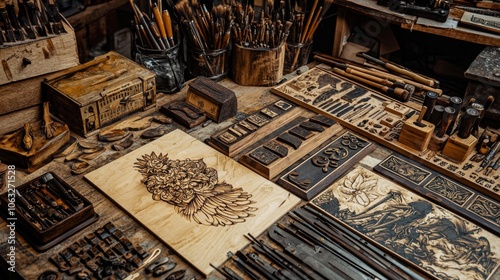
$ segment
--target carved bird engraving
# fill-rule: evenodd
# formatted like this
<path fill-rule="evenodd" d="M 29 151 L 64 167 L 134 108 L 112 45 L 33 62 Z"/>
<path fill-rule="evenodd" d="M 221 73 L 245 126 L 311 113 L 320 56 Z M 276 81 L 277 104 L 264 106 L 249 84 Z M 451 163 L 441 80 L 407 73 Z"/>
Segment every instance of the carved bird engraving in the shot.
<path fill-rule="evenodd" d="M 153 151 L 150 155 L 147 154 L 138 159 L 134 166 L 143 176 L 142 182 L 152 195 L 153 200 L 164 201 L 174 206 L 176 212 L 189 221 L 194 221 L 199 224 L 214 226 L 225 226 L 245 222 L 246 218 L 253 216 L 252 212 L 258 209 L 249 206 L 255 202 L 249 200 L 252 195 L 239 188 L 235 188 L 230 184 L 218 181 L 217 170 L 207 166 L 203 159 L 195 159 L 173 160 L 168 158 L 168 155 L 156 155 Z"/>

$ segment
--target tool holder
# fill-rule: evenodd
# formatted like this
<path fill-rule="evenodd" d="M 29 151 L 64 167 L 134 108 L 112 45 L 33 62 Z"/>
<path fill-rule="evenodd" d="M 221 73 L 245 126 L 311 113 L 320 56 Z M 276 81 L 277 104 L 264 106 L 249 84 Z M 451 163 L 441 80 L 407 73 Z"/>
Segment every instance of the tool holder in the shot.
<path fill-rule="evenodd" d="M 460 162 L 465 161 L 470 154 L 474 149 L 478 141 L 478 139 L 472 135 L 464 139 L 459 137 L 456 132 L 452 136 L 450 136 L 443 149 L 442 154 L 448 158 L 455 161 Z"/>
<path fill-rule="evenodd" d="M 427 149 L 433 133 L 435 127 L 432 123 L 425 121 L 420 122 L 425 126 L 421 127 L 415 124 L 418 119 L 418 115 L 412 115 L 409 119 L 405 121 L 398 139 L 399 142 L 419 151 L 423 151 Z"/>

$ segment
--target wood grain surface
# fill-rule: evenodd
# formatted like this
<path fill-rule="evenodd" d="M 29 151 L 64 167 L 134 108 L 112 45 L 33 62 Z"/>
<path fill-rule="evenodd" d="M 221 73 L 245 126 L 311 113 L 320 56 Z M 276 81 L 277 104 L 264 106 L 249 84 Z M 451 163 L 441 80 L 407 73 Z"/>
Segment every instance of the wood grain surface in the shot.
<path fill-rule="evenodd" d="M 160 239 L 167 244 L 201 272 L 207 275 L 214 269 L 209 264 L 220 265 L 226 260 L 226 253 L 231 250 L 236 251 L 242 248 L 249 243 L 243 235 L 247 233 L 258 235 L 298 203 L 299 199 L 271 182 L 257 175 L 248 169 L 178 129 L 168 134 L 96 170 L 86 175 L 85 178 Z M 152 152 L 167 154 L 172 159 L 203 159 L 207 166 L 215 168 L 218 172 L 218 181 L 230 184 L 235 188 L 241 188 L 253 196 L 249 199 L 254 202 L 251 206 L 257 208 L 253 217 L 247 218 L 245 222 L 233 225 L 216 227 L 198 224 L 182 217 L 174 211 L 174 206 L 161 201 L 154 201 L 151 195 L 141 181 L 142 176 L 133 166 L 137 159 Z"/>

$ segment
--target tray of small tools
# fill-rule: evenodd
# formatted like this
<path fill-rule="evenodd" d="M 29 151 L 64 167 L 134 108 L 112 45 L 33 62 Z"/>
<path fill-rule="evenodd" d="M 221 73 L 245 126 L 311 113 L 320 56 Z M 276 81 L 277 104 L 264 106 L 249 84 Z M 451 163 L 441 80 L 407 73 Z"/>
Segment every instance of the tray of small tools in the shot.
<path fill-rule="evenodd" d="M 0 196 L 0 202 L 1 214 L 7 223 L 15 221 L 16 230 L 38 251 L 44 251 L 57 244 L 97 220 L 99 216 L 95 212 L 92 203 L 74 189 L 67 183 L 55 174 L 48 172 L 16 188 L 12 191 L 5 193 Z"/>

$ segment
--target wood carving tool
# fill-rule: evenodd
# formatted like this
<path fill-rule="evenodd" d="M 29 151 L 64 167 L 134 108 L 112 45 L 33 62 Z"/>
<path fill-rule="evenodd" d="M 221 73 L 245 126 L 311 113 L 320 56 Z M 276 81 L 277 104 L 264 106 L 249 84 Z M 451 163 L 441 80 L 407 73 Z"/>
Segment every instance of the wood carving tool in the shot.
<path fill-rule="evenodd" d="M 333 110 L 334 108 L 333 107 L 328 109 L 328 112 L 331 112 L 329 113 L 334 114 L 344 109 L 349 106 L 349 103 L 347 102 L 345 103 L 334 110 Z"/>
<path fill-rule="evenodd" d="M 320 105 L 319 104 L 319 108 L 325 109 L 326 107 L 330 106 L 333 102 L 337 102 L 339 101 L 338 99 L 334 101 L 333 99 L 330 99 L 324 102 Z"/>
<path fill-rule="evenodd" d="M 353 108 L 351 113 L 347 114 L 345 117 L 345 119 L 349 119 L 350 118 L 354 115 L 367 108 L 371 105 L 369 104 L 361 104 Z"/>
<path fill-rule="evenodd" d="M 489 176 L 492 170 L 498 170 L 500 166 L 500 156 L 495 160 L 497 161 L 491 161 L 491 162 L 486 169 L 484 173 L 484 175 Z"/>
<path fill-rule="evenodd" d="M 376 63 L 374 64 L 380 65 L 389 70 L 406 76 L 416 81 L 425 85 L 437 88 L 439 87 L 439 82 L 435 80 L 423 77 L 420 75 L 403 68 L 391 63 L 382 61 L 382 60 L 373 57 L 365 53 L 358 53 L 358 56 L 360 56 L 371 62 Z"/>
<path fill-rule="evenodd" d="M 64 199 L 66 203 L 72 210 L 76 212 L 80 210 L 83 206 L 74 198 L 66 188 L 62 186 L 56 178 L 50 173 L 47 173 L 40 177 L 40 182 L 47 185 L 49 187 L 51 187 L 51 191 L 57 193 L 60 197 Z"/>
<path fill-rule="evenodd" d="M 446 134 L 450 135 L 454 133 L 451 132 L 454 131 L 454 127 L 462 105 L 463 101 L 460 97 L 454 96 L 452 97 L 450 97 L 448 106 L 450 106 L 454 108 L 455 110 L 455 115 L 454 115 L 451 123 L 446 133 Z"/>
<path fill-rule="evenodd" d="M 494 157 L 496 155 L 500 148 L 500 141 L 497 141 L 490 150 L 481 163 L 479 168 L 475 171 L 477 172 L 481 172 L 488 164 Z M 497 161 L 498 163 L 498 158 Z"/>
<path fill-rule="evenodd" d="M 428 91 L 425 95 L 423 105 L 427 107 L 428 108 L 423 118 L 423 120 L 429 121 L 432 113 L 433 112 L 436 101 L 439 96 L 434 92 L 430 92 Z"/>
<path fill-rule="evenodd" d="M 332 105 L 327 108 L 324 109 L 327 111 L 329 111 L 334 109 L 343 104 L 342 102 L 336 102 L 331 104 L 334 104 Z"/>
<path fill-rule="evenodd" d="M 169 10 L 163 10 L 162 15 L 163 22 L 165 26 L 165 30 L 166 32 L 167 38 L 171 46 L 174 46 L 175 44 L 173 33 L 172 22 L 170 15 L 168 11 Z"/>
<path fill-rule="evenodd" d="M 377 106 L 373 105 L 357 112 L 351 116 L 351 118 L 347 121 L 351 122 L 355 120 L 356 119 L 360 119 L 364 117 L 366 115 Z"/>
<path fill-rule="evenodd" d="M 452 120 L 455 113 L 455 109 L 451 107 L 446 107 L 442 115 L 442 119 L 440 128 L 436 135 L 436 136 L 440 138 L 444 136 Z"/>
<path fill-rule="evenodd" d="M 436 93 L 441 96 L 443 92 L 441 89 L 434 88 L 403 77 L 401 77 L 373 68 L 369 68 L 369 69 L 358 66 L 351 63 L 347 63 L 339 62 L 336 58 L 329 56 L 325 54 L 316 54 L 313 58 L 317 61 L 324 63 L 328 65 L 344 69 L 348 67 L 355 70 L 366 73 L 370 75 L 382 78 L 397 83 L 403 84 L 407 84 L 411 85 L 415 87 L 415 89 L 435 92 Z"/>
<path fill-rule="evenodd" d="M 473 108 L 468 108 L 465 113 L 461 115 L 460 124 L 458 130 L 457 136 L 460 138 L 464 139 L 468 138 L 471 134 L 473 127 L 474 123 L 479 116 L 479 111 Z"/>
<path fill-rule="evenodd" d="M 438 126 L 441 121 L 443 113 L 444 113 L 445 107 L 441 105 L 436 105 L 435 104 L 434 109 L 428 121 L 436 126 Z M 455 112 L 455 108 L 453 111 Z M 453 114 L 452 118 L 453 120 L 453 116 L 454 116 Z M 451 121 L 450 119 L 450 123 L 451 125 Z"/>
<path fill-rule="evenodd" d="M 163 18 L 161 14 L 160 9 L 155 2 L 153 5 L 153 10 L 154 18 L 155 20 L 160 33 L 161 40 L 165 46 L 167 48 L 168 48 L 172 47 L 169 42 L 167 38 L 166 25 L 163 20 Z"/>
<path fill-rule="evenodd" d="M 423 123 L 422 122 L 424 116 L 427 110 L 427 108 L 426 106 L 422 106 L 418 119 L 414 122 L 412 123 L 415 124 L 417 126 L 421 127 L 425 127 L 427 126 Z"/>
<path fill-rule="evenodd" d="M 495 100 L 493 96 L 489 95 L 483 106 L 482 110 L 479 111 L 480 114 L 477 120 L 475 121 L 473 131 L 473 135 L 477 135 L 478 133 L 479 127 L 481 122 L 483 118 L 486 113 L 486 111 L 490 108 L 494 101 Z"/>
<path fill-rule="evenodd" d="M 350 67 L 346 67 L 346 69 L 344 69 L 347 73 L 355 75 L 371 81 L 376 82 L 382 85 L 385 85 L 391 88 L 401 88 L 408 91 L 411 96 L 413 94 L 415 90 L 415 86 L 409 84 L 405 84 L 400 82 L 393 82 L 386 78 L 382 78 L 369 74 L 368 73 L 356 70 Z"/>

